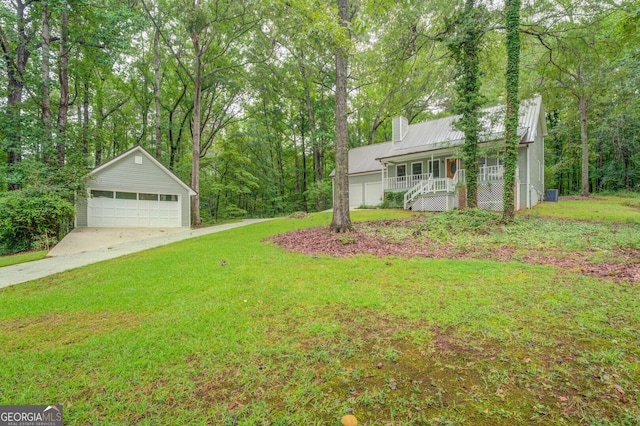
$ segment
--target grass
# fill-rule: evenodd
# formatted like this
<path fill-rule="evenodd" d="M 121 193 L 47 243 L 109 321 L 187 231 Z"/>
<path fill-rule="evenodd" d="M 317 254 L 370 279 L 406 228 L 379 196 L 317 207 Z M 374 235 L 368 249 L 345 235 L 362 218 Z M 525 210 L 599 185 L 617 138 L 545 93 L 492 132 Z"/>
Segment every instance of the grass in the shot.
<path fill-rule="evenodd" d="M 625 196 L 593 196 L 590 200 L 560 198 L 559 202 L 545 202 L 528 211 L 524 212 L 524 215 L 552 217 L 563 219 L 571 219 L 604 222 L 629 223 L 640 224 L 640 194 L 630 194 Z"/>
<path fill-rule="evenodd" d="M 3 267 L 38 260 L 42 259 L 47 256 L 48 251 L 44 250 L 45 251 L 36 251 L 18 254 L 4 256 L 0 256 L 0 268 Z"/>
<path fill-rule="evenodd" d="M 318 214 L 302 219 L 285 218 L 190 240 L 90 266 L 0 291 L 0 404 L 65 404 L 65 424 L 162 424 L 281 425 L 296 424 L 339 425 L 340 418 L 350 407 L 363 425 L 460 424 L 495 425 L 532 424 L 638 424 L 640 420 L 640 298 L 636 286 L 580 276 L 551 267 L 480 260 L 442 260 L 359 257 L 344 259 L 295 255 L 263 241 L 267 236 L 299 228 L 329 224 L 330 214 Z M 352 212 L 357 221 L 408 216 L 402 211 L 373 210 Z"/>

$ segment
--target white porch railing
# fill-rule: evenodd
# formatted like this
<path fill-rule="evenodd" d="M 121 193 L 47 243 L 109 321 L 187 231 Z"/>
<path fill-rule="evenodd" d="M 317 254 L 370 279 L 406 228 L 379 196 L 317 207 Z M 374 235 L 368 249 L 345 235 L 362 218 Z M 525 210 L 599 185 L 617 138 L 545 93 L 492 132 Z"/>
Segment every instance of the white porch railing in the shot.
<path fill-rule="evenodd" d="M 431 184 L 432 180 L 424 180 L 419 182 L 413 187 L 404 194 L 403 204 L 403 208 L 406 210 L 413 201 L 418 195 L 426 193 L 427 187 Z"/>
<path fill-rule="evenodd" d="M 422 174 L 397 177 L 384 178 L 384 190 L 406 190 L 413 187 L 417 184 L 422 181 L 431 179 L 432 175 L 431 173 L 424 173 Z"/>
<path fill-rule="evenodd" d="M 495 166 L 481 166 L 479 170 L 478 181 L 491 181 L 502 180 L 504 176 L 504 165 L 497 165 Z"/>
<path fill-rule="evenodd" d="M 458 180 L 458 172 L 456 172 L 453 179 L 447 178 L 430 178 L 427 180 L 422 180 L 405 193 L 403 203 L 404 209 L 408 209 L 409 206 L 418 196 L 433 193 L 453 193 Z"/>

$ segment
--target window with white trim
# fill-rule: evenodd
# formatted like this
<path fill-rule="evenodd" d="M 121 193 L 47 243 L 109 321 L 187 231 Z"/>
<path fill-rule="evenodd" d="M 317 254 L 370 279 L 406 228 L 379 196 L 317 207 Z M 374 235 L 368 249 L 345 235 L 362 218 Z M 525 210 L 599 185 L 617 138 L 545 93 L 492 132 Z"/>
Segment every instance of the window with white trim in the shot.
<path fill-rule="evenodd" d="M 411 164 L 412 168 L 412 175 L 421 175 L 422 173 L 422 162 L 416 162 Z"/>
<path fill-rule="evenodd" d="M 397 165 L 396 167 L 396 171 L 397 177 L 405 177 L 406 175 L 406 165 L 402 164 L 403 165 Z"/>
<path fill-rule="evenodd" d="M 429 160 L 428 163 L 428 172 L 431 173 L 433 178 L 439 178 L 440 176 L 440 160 Z"/>

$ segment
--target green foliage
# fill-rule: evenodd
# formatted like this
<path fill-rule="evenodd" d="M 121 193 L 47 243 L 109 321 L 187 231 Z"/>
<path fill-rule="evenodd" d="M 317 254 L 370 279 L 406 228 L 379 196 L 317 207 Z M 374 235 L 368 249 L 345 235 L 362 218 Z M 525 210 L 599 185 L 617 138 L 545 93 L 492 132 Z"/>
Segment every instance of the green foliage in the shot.
<path fill-rule="evenodd" d="M 310 203 L 310 206 L 314 206 L 309 211 L 322 211 L 332 207 L 332 188 L 333 188 L 331 179 L 325 179 L 321 181 L 315 181 L 309 184 L 307 190 L 304 194 L 306 198 Z"/>
<path fill-rule="evenodd" d="M 452 24 L 447 28 L 448 36 L 445 41 L 455 60 L 456 68 L 454 111 L 462 116 L 455 125 L 464 132 L 465 140 L 462 150 L 465 169 L 467 192 L 467 205 L 472 208 L 477 207 L 477 177 L 479 169 L 478 162 L 478 151 L 479 135 L 481 130 L 480 111 L 483 102 L 483 98 L 480 91 L 481 82 L 480 58 L 482 35 L 486 32 L 488 11 L 484 5 L 476 5 L 475 0 L 466 0 L 463 8 L 457 12 Z"/>
<path fill-rule="evenodd" d="M 497 213 L 476 208 L 470 208 L 462 210 L 451 210 L 430 217 L 425 220 L 425 225 L 430 231 L 447 233 L 453 231 L 458 234 L 462 234 L 470 232 L 475 233 L 485 233 L 501 223 L 501 216 Z"/>
<path fill-rule="evenodd" d="M 396 192 L 387 192 L 385 195 L 382 206 L 384 208 L 403 208 L 404 200 L 404 196 L 406 193 L 406 191 L 400 191 Z"/>
<path fill-rule="evenodd" d="M 6 253 L 17 252 L 32 249 L 48 248 L 56 243 L 62 234 L 64 226 L 71 223 L 75 210 L 73 204 L 56 192 L 43 187 L 28 187 L 21 190 L 11 191 L 0 195 L 0 251 Z"/>
<path fill-rule="evenodd" d="M 505 78 L 506 82 L 506 108 L 504 124 L 505 134 L 504 177 L 503 208 L 503 215 L 506 220 L 513 220 L 515 213 L 515 194 L 516 172 L 518 160 L 518 149 L 519 139 L 518 135 L 519 109 L 520 100 L 519 95 L 520 53 L 520 16 L 521 0 L 507 0 L 505 4 L 506 26 L 506 43 L 507 66 Z"/>

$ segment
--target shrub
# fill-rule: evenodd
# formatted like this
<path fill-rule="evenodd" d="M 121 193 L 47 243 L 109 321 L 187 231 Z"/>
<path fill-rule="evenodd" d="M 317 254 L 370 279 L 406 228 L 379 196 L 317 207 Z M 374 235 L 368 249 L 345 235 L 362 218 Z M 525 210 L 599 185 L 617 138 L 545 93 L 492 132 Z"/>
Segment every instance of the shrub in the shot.
<path fill-rule="evenodd" d="M 7 192 L 0 195 L 0 251 L 12 253 L 32 249 L 48 248 L 57 242 L 61 235 L 62 226 L 72 220 L 75 211 L 73 204 L 56 192 L 46 188 L 38 187 L 28 187 L 21 190 Z"/>
<path fill-rule="evenodd" d="M 402 191 L 398 192 L 386 192 L 382 206 L 384 208 L 403 208 L 404 200 L 404 196 L 406 193 L 406 191 Z"/>

